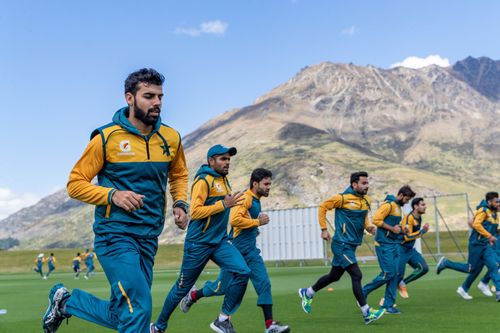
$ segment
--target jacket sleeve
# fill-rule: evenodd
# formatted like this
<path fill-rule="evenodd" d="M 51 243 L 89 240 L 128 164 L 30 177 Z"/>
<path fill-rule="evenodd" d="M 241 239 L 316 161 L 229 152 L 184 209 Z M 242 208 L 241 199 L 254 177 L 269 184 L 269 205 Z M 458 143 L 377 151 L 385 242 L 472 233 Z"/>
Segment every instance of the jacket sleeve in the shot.
<path fill-rule="evenodd" d="M 236 206 L 231 209 L 230 218 L 230 222 L 233 227 L 237 227 L 240 229 L 247 229 L 260 226 L 260 222 L 259 219 L 254 219 L 247 217 L 249 216 L 248 211 L 251 207 L 253 199 L 251 195 L 245 194 L 245 199 L 242 205 Z"/>
<path fill-rule="evenodd" d="M 335 208 L 341 208 L 342 202 L 342 195 L 338 194 L 337 194 L 328 199 L 320 204 L 318 211 L 318 218 L 319 224 L 321 229 L 326 229 L 327 227 L 327 219 L 326 217 L 327 211 L 331 210 Z"/>
<path fill-rule="evenodd" d="M 483 223 L 486 218 L 486 214 L 487 213 L 482 210 L 481 210 L 476 213 L 472 227 L 481 235 L 486 238 L 493 236 L 483 227 Z"/>
<path fill-rule="evenodd" d="M 391 210 L 391 203 L 389 202 L 384 202 L 379 208 L 376 212 L 373 217 L 373 224 L 375 224 L 378 228 L 382 227 L 383 224 L 386 217 L 390 214 Z"/>
<path fill-rule="evenodd" d="M 212 205 L 204 206 L 205 202 L 208 197 L 208 185 L 204 179 L 198 179 L 193 185 L 192 189 L 191 198 L 191 207 L 190 211 L 191 219 L 202 219 L 221 212 L 225 210 L 225 207 L 222 200 L 218 201 Z"/>
<path fill-rule="evenodd" d="M 116 189 L 99 186 L 92 183 L 92 179 L 100 172 L 104 164 L 102 141 L 100 135 L 96 135 L 90 142 L 79 160 L 75 165 L 71 171 L 67 185 L 67 190 L 70 197 L 94 205 L 104 205 L 111 204 L 111 197 Z"/>
<path fill-rule="evenodd" d="M 175 156 L 172 162 L 171 168 L 169 172 L 169 178 L 170 192 L 174 202 L 173 205 L 175 207 L 179 206 L 185 208 L 187 213 L 188 207 L 187 201 L 188 181 L 188 169 L 186 163 L 185 156 L 182 145 L 183 144 L 179 143 L 179 147 Z"/>

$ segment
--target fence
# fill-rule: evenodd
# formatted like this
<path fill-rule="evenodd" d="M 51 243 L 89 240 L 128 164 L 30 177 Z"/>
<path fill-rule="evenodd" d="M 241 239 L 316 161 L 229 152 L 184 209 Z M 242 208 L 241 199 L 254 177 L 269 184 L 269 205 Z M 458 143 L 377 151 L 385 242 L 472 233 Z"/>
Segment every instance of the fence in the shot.
<path fill-rule="evenodd" d="M 307 260 L 322 259 L 326 264 L 331 257 L 330 246 L 320 238 L 317 207 L 300 208 L 275 210 L 268 211 L 271 222 L 260 229 L 261 234 L 257 239 L 257 245 L 261 250 L 264 261 L 278 261 L 297 260 L 301 262 Z M 454 193 L 452 194 L 438 194 L 424 195 L 427 206 L 427 210 L 423 218 L 423 223 L 429 223 L 431 228 L 429 233 L 422 238 L 422 242 L 417 242 L 416 248 L 426 256 L 431 257 L 437 261 L 440 256 L 445 255 L 461 260 L 466 260 L 467 254 L 467 240 L 469 233 L 467 225 L 467 221 L 471 219 L 473 212 L 470 206 L 469 193 Z M 374 237 L 365 236 L 363 243 L 357 250 L 358 260 L 364 261 L 375 259 L 374 244 Z M 327 216 L 330 232 L 333 232 L 334 212 L 329 212 Z M 381 202 L 375 200 L 372 205 L 372 214 L 378 207 Z M 404 214 L 409 212 L 411 208 L 408 204 L 403 209 Z"/>

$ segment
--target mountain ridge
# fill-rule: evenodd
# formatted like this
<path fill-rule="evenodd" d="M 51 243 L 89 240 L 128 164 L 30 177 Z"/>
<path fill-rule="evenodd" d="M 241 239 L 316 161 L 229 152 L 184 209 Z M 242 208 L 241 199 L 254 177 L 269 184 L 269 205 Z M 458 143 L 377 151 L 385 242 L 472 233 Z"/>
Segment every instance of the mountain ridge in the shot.
<path fill-rule="evenodd" d="M 233 182 L 233 189 L 245 189 L 251 169 L 262 166 L 274 171 L 274 186 L 271 197 L 264 204 L 265 209 L 285 208 L 315 205 L 332 194 L 343 190 L 350 171 L 364 169 L 370 172 L 373 196 L 382 201 L 383 193 L 394 192 L 401 183 L 410 183 L 422 194 L 462 192 L 469 191 L 476 198 L 490 186 L 496 186 L 500 184 L 492 175 L 500 171 L 500 129 L 499 124 L 500 104 L 496 99 L 484 94 L 500 84 L 500 74 L 489 70 L 487 80 L 475 70 L 467 71 L 476 74 L 467 76 L 453 66 L 448 68 L 433 66 L 415 70 L 401 67 L 390 69 L 324 62 L 319 64 L 304 67 L 295 76 L 256 99 L 252 105 L 227 111 L 207 122 L 183 138 L 190 175 L 205 161 L 206 151 L 211 145 L 218 143 L 237 146 L 238 154 L 233 158 L 230 178 Z M 0 222 L 0 239 L 10 236 L 21 239 L 21 247 L 42 247 L 88 245 L 92 240 L 92 207 L 68 198 L 65 191 L 61 190 L 36 204 L 13 214 Z M 175 228 L 167 211 L 168 220 L 160 241 L 164 243 L 182 241 L 183 233 Z M 473 86 L 473 82 L 484 82 L 479 86 Z"/>

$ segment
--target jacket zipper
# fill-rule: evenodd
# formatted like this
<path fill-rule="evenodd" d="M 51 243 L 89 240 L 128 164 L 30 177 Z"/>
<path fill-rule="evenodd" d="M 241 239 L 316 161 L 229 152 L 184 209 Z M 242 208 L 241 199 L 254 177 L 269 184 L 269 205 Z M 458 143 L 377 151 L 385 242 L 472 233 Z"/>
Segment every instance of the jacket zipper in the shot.
<path fill-rule="evenodd" d="M 146 143 L 146 145 L 147 159 L 150 160 L 149 142 L 149 139 L 145 136 L 143 136 L 144 139 Z"/>

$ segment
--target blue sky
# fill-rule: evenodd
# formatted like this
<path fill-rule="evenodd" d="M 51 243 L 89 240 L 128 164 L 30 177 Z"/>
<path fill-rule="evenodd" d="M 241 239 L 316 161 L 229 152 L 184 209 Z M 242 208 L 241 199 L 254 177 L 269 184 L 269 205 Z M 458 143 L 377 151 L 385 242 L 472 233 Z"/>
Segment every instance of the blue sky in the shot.
<path fill-rule="evenodd" d="M 64 186 L 70 169 L 82 153 L 92 129 L 110 121 L 114 111 L 124 105 L 123 82 L 127 74 L 142 67 L 154 67 L 166 76 L 165 97 L 161 119 L 185 135 L 222 112 L 251 104 L 259 96 L 289 79 L 305 66 L 325 61 L 371 65 L 387 68 L 410 57 L 426 58 L 430 55 L 438 55 L 433 59 L 453 63 L 470 55 L 500 59 L 499 30 L 500 1 L 316 1 L 312 0 L 222 1 L 79 1 L 18 0 L 0 2 L 0 87 L 1 105 L 0 138 L 3 144 L 0 168 L 0 218 Z"/>

